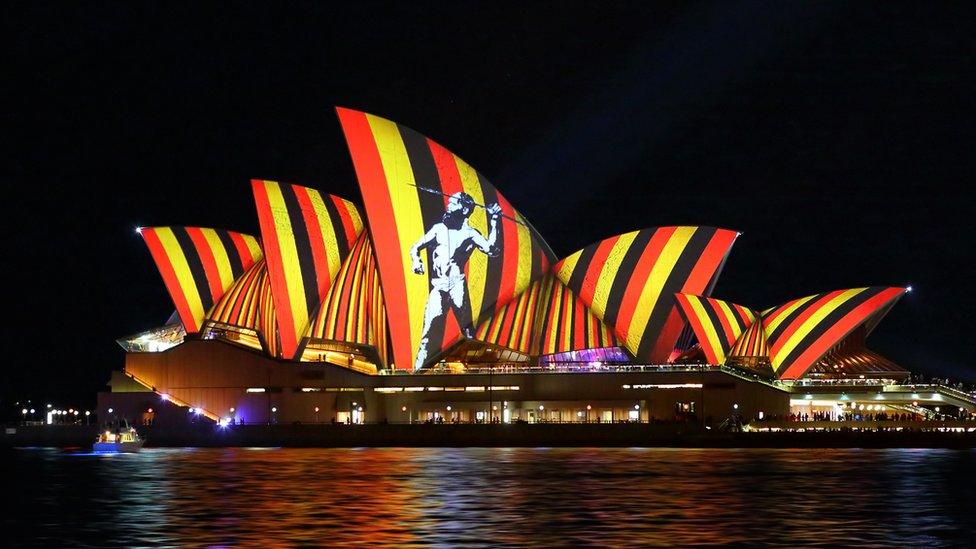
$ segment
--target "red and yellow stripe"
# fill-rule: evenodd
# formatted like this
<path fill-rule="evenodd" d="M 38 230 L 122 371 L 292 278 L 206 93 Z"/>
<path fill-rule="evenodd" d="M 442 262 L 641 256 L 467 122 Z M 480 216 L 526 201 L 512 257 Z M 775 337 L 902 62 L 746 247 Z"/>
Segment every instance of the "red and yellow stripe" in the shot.
<path fill-rule="evenodd" d="M 305 337 L 313 339 L 338 341 L 375 347 L 385 366 L 387 341 L 385 307 L 371 243 L 365 231 L 359 237 L 339 271 L 327 297 L 323 302 Z"/>
<path fill-rule="evenodd" d="M 278 357 L 277 330 L 274 313 L 273 298 L 271 294 L 266 261 L 262 259 L 254 264 L 239 278 L 234 283 L 215 305 L 207 316 L 208 321 L 219 323 L 255 331 L 263 343 L 266 351 L 272 356 Z"/>
<path fill-rule="evenodd" d="M 618 343 L 611 330 L 564 284 L 552 276 L 545 279 L 548 286 L 547 297 L 540 309 L 540 321 L 537 340 L 537 354 L 547 355 L 587 349 L 617 347 Z"/>
<path fill-rule="evenodd" d="M 794 300 L 771 310 L 762 318 L 769 348 L 770 361 L 777 376 L 782 379 L 798 379 L 832 347 L 859 326 L 871 322 L 872 318 L 887 311 L 904 292 L 905 288 L 889 287 L 865 287 L 828 292 Z"/>
<path fill-rule="evenodd" d="M 763 324 L 761 319 L 757 318 L 742 335 L 738 338 L 728 354 L 728 358 L 757 358 L 768 357 L 769 352 Z"/>
<path fill-rule="evenodd" d="M 205 228 L 173 226 L 141 228 L 141 233 L 159 270 L 187 333 L 194 333 L 200 330 L 205 315 L 236 279 L 262 257 L 262 250 L 253 236 L 230 231 Z"/>
<path fill-rule="evenodd" d="M 261 279 L 267 276 L 266 261 L 262 259 L 250 267 L 242 276 L 238 278 L 210 310 L 206 317 L 207 320 L 242 328 L 256 330 L 259 322 L 259 300 Z"/>
<path fill-rule="evenodd" d="M 678 293 L 675 297 L 679 312 L 685 321 L 689 323 L 709 364 L 724 364 L 729 351 L 749 325 L 753 323 L 756 317 L 754 313 L 744 306 L 721 300 L 694 295 Z"/>
<path fill-rule="evenodd" d="M 668 359 L 684 325 L 672 296 L 676 293 L 687 293 L 707 296 L 711 291 L 737 235 L 735 231 L 706 227 L 681 226 L 646 229 L 620 235 L 598 242 L 567 257 L 555 266 L 558 279 L 577 294 L 593 313 L 612 329 L 620 342 L 638 360 L 663 364 Z"/>
<path fill-rule="evenodd" d="M 464 267 L 472 317 L 459 319 L 450 313 L 430 331 L 426 364 L 436 362 L 445 350 L 461 338 L 462 329 L 475 327 L 528 288 L 529 284 L 547 271 L 553 257 L 543 239 L 496 189 L 476 170 L 442 146 L 414 131 L 383 118 L 350 109 L 338 108 L 337 113 L 347 141 L 363 197 L 387 304 L 390 334 L 395 364 L 401 369 L 413 369 L 421 339 L 426 305 L 431 289 L 430 257 L 421 257 L 426 269 L 423 275 L 413 273 L 410 249 L 432 226 L 441 221 L 449 195 L 464 191 L 482 206 L 498 203 L 507 217 L 499 220 L 495 253 L 489 256 L 476 250 L 472 251 Z M 484 209 L 477 206 L 466 222 L 487 238 L 488 218 Z"/>
<path fill-rule="evenodd" d="M 501 307 L 496 314 L 480 325 L 476 332 L 477 339 L 484 342 L 514 350 L 526 355 L 538 354 L 534 351 L 533 342 L 537 326 L 537 313 L 548 291 L 548 284 L 551 284 L 551 278 L 547 277 L 532 282 L 527 290 L 514 300 Z"/>
<path fill-rule="evenodd" d="M 357 208 L 351 202 L 332 195 L 324 195 L 315 189 L 263 180 L 252 180 L 252 187 L 268 264 L 268 270 L 278 323 L 281 348 L 284 358 L 295 358 L 299 350 L 300 339 L 308 329 L 309 321 L 318 309 L 341 265 L 362 229 L 362 221 Z"/>

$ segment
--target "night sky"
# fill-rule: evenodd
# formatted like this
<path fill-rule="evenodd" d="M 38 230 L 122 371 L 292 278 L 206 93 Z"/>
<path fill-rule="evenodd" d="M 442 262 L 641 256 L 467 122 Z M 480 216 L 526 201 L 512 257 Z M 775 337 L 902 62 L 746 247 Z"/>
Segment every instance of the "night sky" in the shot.
<path fill-rule="evenodd" d="M 816 292 L 863 285 L 914 285 L 868 341 L 871 347 L 916 372 L 976 380 L 972 234 L 975 209 L 969 188 L 976 173 L 976 35 L 973 4 L 726 3 L 493 3 L 301 4 L 286 12 L 242 2 L 215 9 L 143 2 L 110 4 L 26 2 L 2 6 L 4 52 L 4 266 L 8 277 L 2 397 L 90 401 L 124 358 L 114 339 L 162 324 L 174 309 L 135 227 L 142 225 L 201 225 L 259 234 L 248 180 L 265 178 L 305 185 L 360 201 L 352 165 L 332 106 L 348 106 L 395 120 L 437 140 L 486 175 L 533 223 L 560 257 L 606 236 L 644 227 L 674 224 L 718 225 L 742 231 L 713 295 L 761 309 Z"/>

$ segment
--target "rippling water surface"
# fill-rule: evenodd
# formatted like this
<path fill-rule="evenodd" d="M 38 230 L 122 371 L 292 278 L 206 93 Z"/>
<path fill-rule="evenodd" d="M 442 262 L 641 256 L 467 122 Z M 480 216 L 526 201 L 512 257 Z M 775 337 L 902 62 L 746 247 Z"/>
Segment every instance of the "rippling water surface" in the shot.
<path fill-rule="evenodd" d="M 740 544 L 891 546 L 970 546 L 976 533 L 976 451 L 922 450 L 534 449 L 393 449 L 148 449 L 133 455 L 88 455 L 48 449 L 10 451 L 3 455 L 9 507 L 4 516 L 4 538 L 29 546 L 193 546 L 386 545 L 590 546 Z"/>

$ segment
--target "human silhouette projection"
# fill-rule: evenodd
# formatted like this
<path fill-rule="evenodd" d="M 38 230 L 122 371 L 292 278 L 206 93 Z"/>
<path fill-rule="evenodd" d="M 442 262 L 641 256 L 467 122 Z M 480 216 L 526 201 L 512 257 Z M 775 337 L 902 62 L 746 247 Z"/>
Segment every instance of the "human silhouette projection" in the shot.
<path fill-rule="evenodd" d="M 468 219 L 476 206 L 474 199 L 466 192 L 456 192 L 449 197 L 442 220 L 432 226 L 410 249 L 413 272 L 421 276 L 425 271 L 420 255 L 421 249 L 430 249 L 430 292 L 426 305 L 421 339 L 414 367 L 420 369 L 427 358 L 431 334 L 443 334 L 447 311 L 452 310 L 465 337 L 473 338 L 472 315 L 465 271 L 465 266 L 473 250 L 477 249 L 491 258 L 499 253 L 495 247 L 498 221 L 501 216 L 501 207 L 496 203 L 484 208 L 489 217 L 489 229 L 487 238 L 469 224 Z"/>

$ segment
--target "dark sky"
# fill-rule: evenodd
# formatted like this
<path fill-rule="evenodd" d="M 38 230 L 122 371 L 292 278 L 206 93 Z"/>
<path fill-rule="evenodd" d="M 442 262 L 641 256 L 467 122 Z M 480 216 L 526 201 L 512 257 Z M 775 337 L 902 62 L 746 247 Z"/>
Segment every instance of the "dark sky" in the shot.
<path fill-rule="evenodd" d="M 606 236 L 642 227 L 675 224 L 720 225 L 742 231 L 714 295 L 762 309 L 802 295 L 851 286 L 913 284 L 916 291 L 902 299 L 868 343 L 914 371 L 976 379 L 972 235 L 975 206 L 969 188 L 976 173 L 976 29 L 972 4 L 814 3 L 502 3 L 296 3 L 286 12 L 248 2 L 215 9 L 159 3 L 57 3 L 6 3 L 2 9 L 4 53 L 4 258 L 8 278 L 3 395 L 89 399 L 124 359 L 113 339 L 161 324 L 173 309 L 147 251 L 133 230 L 137 225 L 188 224 L 258 232 L 248 180 L 255 177 L 298 183 L 359 200 L 354 175 L 332 106 L 343 105 L 385 116 L 433 137 L 483 172 L 534 224 L 561 256 Z"/>

